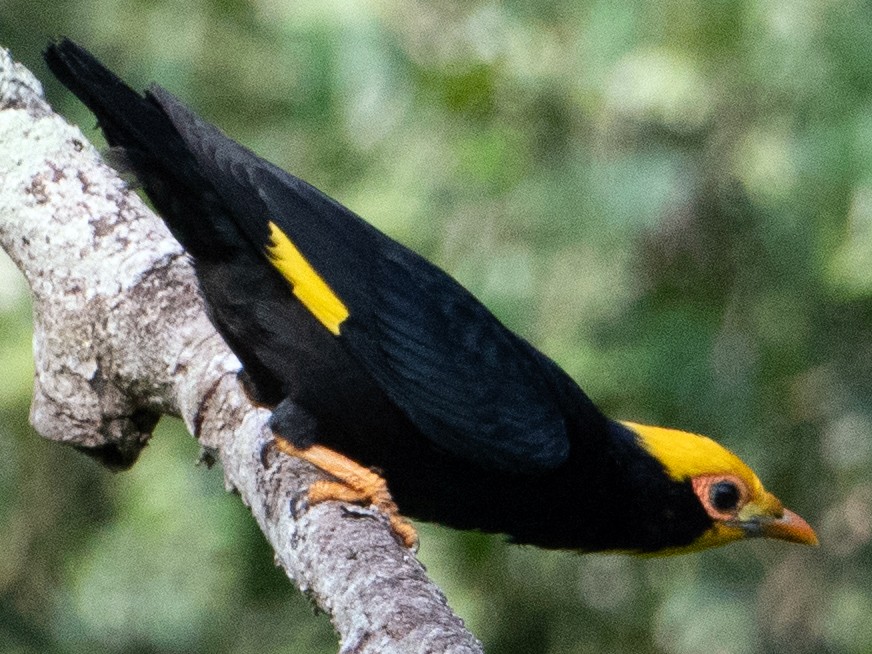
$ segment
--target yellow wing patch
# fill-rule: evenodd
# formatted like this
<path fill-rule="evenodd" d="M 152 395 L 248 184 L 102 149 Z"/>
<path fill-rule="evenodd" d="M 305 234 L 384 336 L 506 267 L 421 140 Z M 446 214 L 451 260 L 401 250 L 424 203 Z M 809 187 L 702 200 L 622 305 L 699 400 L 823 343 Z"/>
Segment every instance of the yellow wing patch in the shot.
<path fill-rule="evenodd" d="M 340 326 L 349 316 L 348 309 L 319 274 L 314 269 L 288 237 L 276 224 L 271 221 L 268 224 L 270 231 L 270 242 L 266 248 L 266 252 L 273 266 L 291 283 L 293 293 L 314 316 L 329 330 L 335 335 L 340 335 Z"/>

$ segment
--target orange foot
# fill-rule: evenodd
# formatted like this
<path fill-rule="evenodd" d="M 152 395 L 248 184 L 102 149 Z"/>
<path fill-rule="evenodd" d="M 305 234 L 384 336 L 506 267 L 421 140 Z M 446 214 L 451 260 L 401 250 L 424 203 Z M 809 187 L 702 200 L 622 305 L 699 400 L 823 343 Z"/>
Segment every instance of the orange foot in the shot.
<path fill-rule="evenodd" d="M 399 510 L 391 496 L 384 479 L 376 473 L 335 451 L 320 445 L 313 445 L 305 449 L 297 448 L 284 438 L 276 437 L 274 443 L 277 449 L 286 454 L 305 460 L 334 477 L 337 481 L 327 480 L 318 480 L 309 487 L 307 498 L 309 504 L 315 504 L 326 501 L 339 501 L 375 507 L 387 516 L 394 534 L 407 548 L 417 549 L 418 537 L 413 525 L 399 514 Z"/>

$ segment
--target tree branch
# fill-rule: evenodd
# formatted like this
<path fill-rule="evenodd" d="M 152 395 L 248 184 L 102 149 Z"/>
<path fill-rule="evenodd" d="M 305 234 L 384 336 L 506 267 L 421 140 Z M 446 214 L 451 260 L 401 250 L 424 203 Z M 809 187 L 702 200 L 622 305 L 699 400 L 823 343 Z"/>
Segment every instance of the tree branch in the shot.
<path fill-rule="evenodd" d="M 83 449 L 113 467 L 132 465 L 161 413 L 180 416 L 202 445 L 215 451 L 223 464 L 227 488 L 238 491 L 276 552 L 276 560 L 293 580 L 330 616 L 341 639 L 341 652 L 482 652 L 480 644 L 464 628 L 414 556 L 393 538 L 382 515 L 370 510 L 326 502 L 295 516 L 295 500 L 319 474 L 307 464 L 272 453 L 262 461 L 261 452 L 271 437 L 265 425 L 268 413 L 250 406 L 234 376 L 239 365 L 207 319 L 192 270 L 182 250 L 163 225 L 106 165 L 76 127 L 71 127 L 51 111 L 34 76 L 0 48 L 0 244 L 23 272 L 33 294 L 36 377 L 30 422 L 42 436 Z"/>

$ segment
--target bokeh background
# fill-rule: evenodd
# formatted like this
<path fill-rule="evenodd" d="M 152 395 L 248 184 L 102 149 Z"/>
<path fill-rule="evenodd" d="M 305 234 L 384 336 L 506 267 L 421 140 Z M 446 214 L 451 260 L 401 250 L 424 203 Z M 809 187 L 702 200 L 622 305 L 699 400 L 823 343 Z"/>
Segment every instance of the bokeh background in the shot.
<path fill-rule="evenodd" d="M 561 363 L 610 415 L 711 433 L 743 456 L 776 494 L 819 529 L 820 549 L 754 541 L 686 557 L 651 559 L 554 553 L 505 545 L 500 539 L 421 524 L 421 559 L 489 653 L 872 653 L 872 333 L 872 2 L 845 0 L 622 0 L 344 2 L 340 0 L 0 0 L 0 41 L 45 82 L 50 101 L 99 142 L 92 117 L 50 78 L 39 57 L 48 38 L 64 33 L 85 44 L 136 87 L 157 79 L 238 140 L 330 193 L 388 233 L 430 257 L 461 280 L 507 323 Z M 0 258 L 0 653 L 336 652 L 337 644 L 329 622 L 273 567 L 271 554 L 238 498 L 224 493 L 221 472 L 196 466 L 198 445 L 174 419 L 163 419 L 149 448 L 131 471 L 113 475 L 75 451 L 42 441 L 27 425 L 32 372 L 28 294 L 19 274 Z"/>

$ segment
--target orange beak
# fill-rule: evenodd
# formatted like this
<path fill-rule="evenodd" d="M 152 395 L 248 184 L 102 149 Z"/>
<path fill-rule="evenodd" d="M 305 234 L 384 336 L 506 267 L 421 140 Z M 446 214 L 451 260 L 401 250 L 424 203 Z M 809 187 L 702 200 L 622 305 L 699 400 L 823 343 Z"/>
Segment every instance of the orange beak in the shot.
<path fill-rule="evenodd" d="M 777 498 L 764 490 L 757 499 L 750 502 L 739 511 L 738 518 L 733 524 L 744 532 L 744 537 L 765 537 L 814 546 L 818 546 L 818 538 L 811 526 L 797 514 L 785 508 Z"/>
<path fill-rule="evenodd" d="M 791 542 L 815 546 L 819 544 L 816 533 L 806 521 L 794 512 L 784 508 L 782 516 L 778 518 L 765 516 L 760 516 L 741 524 L 748 536 L 758 536 L 783 540 Z"/>

